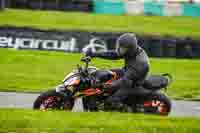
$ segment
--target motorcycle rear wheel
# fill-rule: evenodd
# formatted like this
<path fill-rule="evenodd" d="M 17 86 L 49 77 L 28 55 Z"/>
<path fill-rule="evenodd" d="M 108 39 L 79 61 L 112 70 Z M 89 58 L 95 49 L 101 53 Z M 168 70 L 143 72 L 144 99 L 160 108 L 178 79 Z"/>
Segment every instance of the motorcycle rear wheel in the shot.
<path fill-rule="evenodd" d="M 169 114 L 171 110 L 171 102 L 169 98 L 165 95 L 161 93 L 156 93 L 154 94 L 143 101 L 142 105 L 144 113 L 154 114 L 164 116 L 170 115 Z"/>

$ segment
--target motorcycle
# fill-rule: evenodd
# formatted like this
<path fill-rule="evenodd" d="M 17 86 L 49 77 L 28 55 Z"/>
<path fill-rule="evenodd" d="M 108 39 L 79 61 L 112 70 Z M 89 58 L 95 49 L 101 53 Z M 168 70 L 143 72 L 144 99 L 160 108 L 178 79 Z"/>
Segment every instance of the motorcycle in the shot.
<path fill-rule="evenodd" d="M 60 110 L 72 111 L 73 108 L 77 101 L 81 99 L 82 107 L 83 111 L 104 111 L 102 106 L 106 99 L 114 93 L 111 89 L 104 89 L 100 86 L 104 83 L 110 83 L 120 78 L 120 76 L 115 72 L 111 70 L 102 70 L 95 67 L 89 66 L 89 64 L 91 61 L 91 57 L 84 57 L 80 60 L 86 65 L 81 66 L 77 64 L 77 69 L 74 70 L 65 77 L 62 83 L 55 88 L 57 89 L 47 91 L 38 96 L 33 105 L 33 109 L 45 110 L 49 110 L 53 109 Z M 160 75 L 150 75 L 144 82 L 141 86 L 143 88 L 141 93 L 139 90 L 136 94 L 129 95 L 123 103 L 127 108 L 124 110 L 114 110 L 112 111 L 128 112 L 150 114 L 155 114 L 159 115 L 166 116 L 170 113 L 171 109 L 171 102 L 169 98 L 165 95 L 163 89 L 167 90 L 167 86 L 171 83 L 172 79 L 171 74 L 164 74 Z"/>

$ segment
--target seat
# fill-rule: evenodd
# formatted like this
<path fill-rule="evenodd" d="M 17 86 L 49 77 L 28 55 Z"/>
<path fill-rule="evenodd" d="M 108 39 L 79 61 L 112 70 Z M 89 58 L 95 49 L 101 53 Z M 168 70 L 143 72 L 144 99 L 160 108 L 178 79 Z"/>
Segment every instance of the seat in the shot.
<path fill-rule="evenodd" d="M 168 78 L 164 76 L 160 75 L 150 75 L 144 82 L 143 87 L 147 89 L 156 90 L 163 88 L 166 88 L 169 83 Z"/>

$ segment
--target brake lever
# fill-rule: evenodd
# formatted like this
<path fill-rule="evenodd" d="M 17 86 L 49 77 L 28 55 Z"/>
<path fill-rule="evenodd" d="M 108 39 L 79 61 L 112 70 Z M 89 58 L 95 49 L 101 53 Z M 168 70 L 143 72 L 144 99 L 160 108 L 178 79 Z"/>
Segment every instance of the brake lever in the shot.
<path fill-rule="evenodd" d="M 80 65 L 78 63 L 77 66 L 78 72 L 82 72 L 82 69 Z"/>

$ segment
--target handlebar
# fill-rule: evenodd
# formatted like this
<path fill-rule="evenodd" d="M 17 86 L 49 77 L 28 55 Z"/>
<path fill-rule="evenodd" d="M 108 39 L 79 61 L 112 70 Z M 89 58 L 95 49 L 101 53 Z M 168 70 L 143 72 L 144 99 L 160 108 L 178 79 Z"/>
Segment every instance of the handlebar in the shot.
<path fill-rule="evenodd" d="M 78 71 L 85 75 L 89 74 L 88 73 L 88 68 L 89 64 L 91 61 L 91 57 L 89 56 L 85 56 L 81 58 L 81 61 L 85 63 L 85 67 L 80 67 L 82 66 L 77 65 Z"/>
<path fill-rule="evenodd" d="M 81 61 L 87 63 L 91 62 L 91 57 L 90 56 L 86 56 L 82 58 L 81 57 Z"/>
<path fill-rule="evenodd" d="M 85 63 L 85 67 L 80 67 L 82 66 L 77 65 L 79 72 L 81 72 L 84 76 L 85 78 L 85 76 L 91 79 L 90 83 L 93 88 L 101 87 L 100 88 L 102 87 L 102 83 L 101 83 L 96 80 L 92 80 L 92 76 L 91 78 L 88 72 L 88 68 L 89 64 L 91 61 L 91 57 L 89 56 L 85 56 L 81 58 L 81 61 Z"/>

